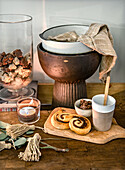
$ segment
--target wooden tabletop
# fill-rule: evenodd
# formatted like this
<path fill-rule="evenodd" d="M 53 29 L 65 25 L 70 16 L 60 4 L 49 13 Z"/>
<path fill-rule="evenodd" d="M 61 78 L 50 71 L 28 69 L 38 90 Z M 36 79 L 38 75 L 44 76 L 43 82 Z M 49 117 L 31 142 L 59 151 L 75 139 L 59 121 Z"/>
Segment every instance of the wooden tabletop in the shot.
<path fill-rule="evenodd" d="M 46 143 L 47 143 L 60 148 L 69 148 L 69 152 L 66 153 L 58 152 L 49 149 L 41 150 L 42 154 L 41 158 L 39 162 L 27 162 L 21 161 L 18 157 L 19 152 L 25 150 L 25 145 L 19 149 L 15 150 L 14 149 L 8 150 L 4 150 L 0 152 L 0 170 L 9 169 L 27 169 L 56 170 L 86 170 L 90 169 L 93 170 L 121 170 L 125 169 L 125 139 L 117 139 L 102 145 L 85 142 L 74 140 L 68 140 L 65 138 L 58 137 L 43 133 L 41 130 L 34 130 L 40 134 L 42 138 L 59 138 L 63 140 L 47 140 Z M 112 83 L 109 92 L 110 96 L 111 95 L 115 98 L 117 102 L 114 116 L 117 120 L 118 124 L 125 128 L 125 83 Z M 43 103 L 51 104 L 52 96 L 52 92 L 53 84 L 46 85 L 48 84 L 40 84 L 38 90 L 38 97 L 41 101 Z M 87 86 L 88 98 L 91 98 L 94 94 L 104 93 L 104 85 L 95 83 L 88 83 Z M 16 112 L 0 112 L 0 120 L 7 122 L 12 124 L 19 123 Z M 35 124 L 43 127 L 45 122 L 51 111 L 49 110 L 41 110 L 41 116 L 40 120 Z"/>

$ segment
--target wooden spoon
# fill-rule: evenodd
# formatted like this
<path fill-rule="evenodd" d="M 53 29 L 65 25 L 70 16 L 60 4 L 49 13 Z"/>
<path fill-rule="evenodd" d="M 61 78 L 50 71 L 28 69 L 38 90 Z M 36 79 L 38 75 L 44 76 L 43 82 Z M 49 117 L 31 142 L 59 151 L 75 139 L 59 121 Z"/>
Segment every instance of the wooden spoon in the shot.
<path fill-rule="evenodd" d="M 108 104 L 107 103 L 107 100 L 109 88 L 110 80 L 110 72 L 107 73 L 107 78 L 106 82 L 105 89 L 104 101 L 104 105 Z"/>

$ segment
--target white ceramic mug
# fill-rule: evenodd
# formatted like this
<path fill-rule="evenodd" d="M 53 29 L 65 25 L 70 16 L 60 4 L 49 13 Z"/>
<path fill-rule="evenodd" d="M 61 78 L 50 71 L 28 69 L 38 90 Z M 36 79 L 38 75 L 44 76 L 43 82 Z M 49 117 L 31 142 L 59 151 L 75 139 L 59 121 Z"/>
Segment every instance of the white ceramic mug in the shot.
<path fill-rule="evenodd" d="M 112 120 L 114 112 L 116 100 L 111 96 L 108 95 L 107 101 L 107 105 L 104 106 L 103 104 L 104 102 L 104 94 L 98 94 L 100 95 L 95 95 L 92 99 L 92 114 L 93 126 L 94 126 L 96 130 L 101 131 L 106 131 L 110 129 L 111 128 Z"/>

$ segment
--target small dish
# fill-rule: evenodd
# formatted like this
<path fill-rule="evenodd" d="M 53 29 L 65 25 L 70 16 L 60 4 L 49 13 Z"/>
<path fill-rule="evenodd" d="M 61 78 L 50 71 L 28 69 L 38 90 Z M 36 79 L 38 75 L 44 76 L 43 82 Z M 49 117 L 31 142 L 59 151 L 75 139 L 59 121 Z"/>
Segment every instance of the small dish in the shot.
<path fill-rule="evenodd" d="M 78 115 L 81 115 L 86 117 L 90 117 L 92 113 L 92 109 L 84 109 L 84 110 L 80 108 L 80 100 L 82 99 L 77 100 L 74 104 L 75 110 Z M 92 100 L 90 99 L 83 99 L 83 100 L 92 102 Z"/>

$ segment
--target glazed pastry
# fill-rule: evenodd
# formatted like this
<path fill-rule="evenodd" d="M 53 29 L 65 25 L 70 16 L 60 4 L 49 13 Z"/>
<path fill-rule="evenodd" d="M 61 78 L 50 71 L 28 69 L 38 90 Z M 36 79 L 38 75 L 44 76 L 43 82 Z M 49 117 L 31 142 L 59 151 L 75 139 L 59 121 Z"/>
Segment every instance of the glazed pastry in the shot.
<path fill-rule="evenodd" d="M 85 117 L 78 115 L 74 115 L 76 116 L 73 116 L 71 120 L 69 122 L 69 126 L 71 130 L 80 135 L 84 135 L 88 133 L 91 129 L 91 124 L 89 120 Z"/>
<path fill-rule="evenodd" d="M 58 111 L 53 114 L 51 118 L 51 123 L 55 128 L 60 129 L 69 129 L 69 123 L 70 119 L 75 115 L 70 113 L 69 113 L 62 109 Z"/>

